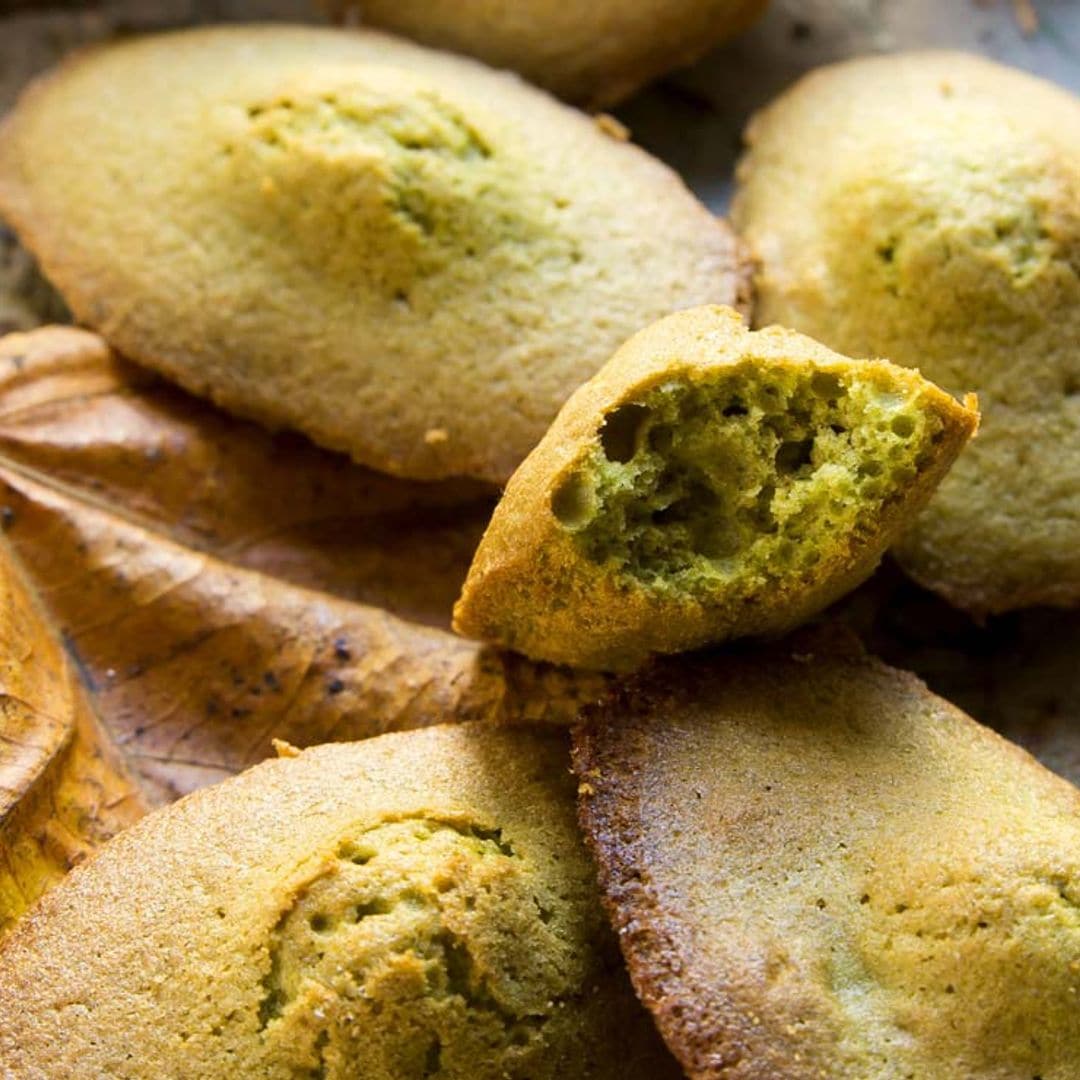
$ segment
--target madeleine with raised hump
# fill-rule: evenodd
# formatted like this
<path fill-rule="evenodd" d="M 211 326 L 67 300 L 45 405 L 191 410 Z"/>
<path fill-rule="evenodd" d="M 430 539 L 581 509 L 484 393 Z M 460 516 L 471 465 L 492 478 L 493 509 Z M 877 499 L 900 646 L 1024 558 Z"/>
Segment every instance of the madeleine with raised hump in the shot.
<path fill-rule="evenodd" d="M 977 413 L 915 373 L 883 361 L 852 361 L 801 335 L 777 327 L 751 333 L 733 309 L 703 308 L 675 314 L 638 333 L 568 402 L 543 440 L 512 479 L 480 545 L 454 613 L 457 631 L 546 660 L 599 669 L 630 669 L 654 653 L 674 653 L 728 638 L 783 632 L 814 614 L 867 578 L 893 540 L 928 498 L 977 425 Z"/>
<path fill-rule="evenodd" d="M 680 1074 L 628 984 L 576 823 L 565 733 L 473 725 L 445 726 L 320 747 L 262 765 L 149 816 L 76 871 L 15 929 L 0 955 L 0 1073 L 21 1077 L 205 1080 L 224 1078 L 364 1080 L 635 1080 L 672 1080 Z"/>
<path fill-rule="evenodd" d="M 1042 604 L 1073 606 L 1080 602 L 1080 182 L 1080 99 L 1060 87 L 985 59 L 959 53 L 928 52 L 861 58 L 812 72 L 752 120 L 732 216 L 758 258 L 756 321 L 783 323 L 852 355 L 881 355 L 919 370 L 952 392 L 976 391 L 983 411 L 983 428 L 896 551 L 910 575 L 960 607 L 980 615 Z"/>
<path fill-rule="evenodd" d="M 737 246 L 727 226 L 708 212 L 669 168 L 518 78 L 372 31 L 249 25 L 195 30 L 127 40 L 83 52 L 31 86 L 0 129 L 0 210 L 83 323 L 97 330 L 119 351 L 239 414 L 300 432 L 373 468 L 423 480 L 466 474 L 503 483 L 540 437 L 564 401 L 641 322 L 696 303 L 737 301 L 744 281 Z"/>
<path fill-rule="evenodd" d="M 600 867 L 602 886 L 636 987 L 690 1078 L 704 1080 L 1076 1080 L 1080 1067 L 1080 793 L 1023 752 L 928 691 L 918 679 L 829 643 L 803 640 L 772 651 L 665 661 L 594 712 L 575 734 L 575 767 L 581 781 L 580 819 Z"/>

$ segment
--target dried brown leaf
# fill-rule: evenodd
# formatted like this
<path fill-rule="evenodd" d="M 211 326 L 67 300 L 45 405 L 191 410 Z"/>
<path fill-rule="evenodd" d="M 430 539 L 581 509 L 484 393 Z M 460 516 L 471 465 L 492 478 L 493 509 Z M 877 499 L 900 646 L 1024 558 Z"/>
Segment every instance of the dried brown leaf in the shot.
<path fill-rule="evenodd" d="M 62 650 L 16 568 L 6 543 L 0 546 L 0 936 L 14 923 L 27 907 L 97 845 L 138 818 L 146 809 L 141 793 L 98 723 Z"/>
<path fill-rule="evenodd" d="M 448 626 L 451 607 L 495 500 L 494 490 L 473 482 L 426 484 L 397 480 L 356 466 L 293 435 L 273 436 L 252 424 L 237 421 L 115 357 L 99 337 L 74 328 L 52 327 L 8 336 L 0 344 L 0 465 L 6 473 L 41 477 L 46 484 L 188 546 L 292 582 L 386 608 L 413 621 Z"/>
<path fill-rule="evenodd" d="M 9 538 L 44 598 L 115 738 L 158 802 L 221 778 L 273 753 L 273 738 L 304 746 L 451 720 L 570 722 L 581 703 L 603 693 L 604 680 L 537 665 L 460 640 L 442 629 L 491 505 L 491 491 L 471 485 L 415 485 L 374 474 L 291 436 L 273 436 L 217 411 L 117 360 L 97 337 L 74 329 L 49 328 L 0 340 L 0 511 Z"/>

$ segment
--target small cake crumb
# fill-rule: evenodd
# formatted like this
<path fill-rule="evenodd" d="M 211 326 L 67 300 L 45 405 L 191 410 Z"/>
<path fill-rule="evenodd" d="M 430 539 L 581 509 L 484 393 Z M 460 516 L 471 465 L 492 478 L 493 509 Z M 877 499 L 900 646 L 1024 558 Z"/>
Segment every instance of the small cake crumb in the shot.
<path fill-rule="evenodd" d="M 621 142 L 628 142 L 631 137 L 630 129 L 620 121 L 610 114 L 606 113 L 599 113 L 594 118 L 595 125 L 602 133 Z"/>
<path fill-rule="evenodd" d="M 1015 17 L 1021 32 L 1026 37 L 1031 37 L 1038 33 L 1040 27 L 1039 16 L 1031 0 L 1013 0 Z"/>

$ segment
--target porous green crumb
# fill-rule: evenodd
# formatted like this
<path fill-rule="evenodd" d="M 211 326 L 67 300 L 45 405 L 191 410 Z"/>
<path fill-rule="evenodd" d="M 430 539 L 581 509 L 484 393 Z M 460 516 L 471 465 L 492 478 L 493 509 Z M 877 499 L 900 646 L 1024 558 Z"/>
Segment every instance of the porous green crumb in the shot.
<path fill-rule="evenodd" d="M 607 570 L 661 592 L 675 592 L 699 598 L 722 587 L 729 593 L 758 588 L 771 579 L 809 574 L 840 547 L 840 539 L 872 533 L 882 507 L 900 495 L 932 457 L 932 447 L 944 436 L 941 419 L 919 406 L 917 387 L 904 397 L 891 385 L 879 384 L 869 367 L 865 374 L 821 368 L 763 367 L 750 360 L 694 380 L 669 380 L 606 413 L 597 442 L 578 467 L 563 478 L 552 494 L 551 511 L 588 559 Z"/>
<path fill-rule="evenodd" d="M 562 1038 L 580 981 L 585 978 L 578 956 L 588 950 L 574 921 L 574 901 L 543 882 L 501 829 L 465 820 L 418 815 L 382 822 L 340 842 L 334 855 L 295 898 L 272 932 L 259 1012 L 260 1034 L 269 1055 L 279 1062 L 340 1062 L 328 1075 L 364 1075 L 419 1080 L 432 1077 L 524 1077 L 543 1072 L 543 1059 Z"/>

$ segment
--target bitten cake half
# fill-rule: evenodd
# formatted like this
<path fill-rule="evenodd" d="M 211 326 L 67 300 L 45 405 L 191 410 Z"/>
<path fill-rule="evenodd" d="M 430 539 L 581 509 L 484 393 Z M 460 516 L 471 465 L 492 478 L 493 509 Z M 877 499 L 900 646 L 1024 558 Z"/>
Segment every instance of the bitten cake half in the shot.
<path fill-rule="evenodd" d="M 672 315 L 636 335 L 568 403 L 542 441 L 514 476 L 480 545 L 454 614 L 461 633 L 515 648 L 529 656 L 591 668 L 631 668 L 652 653 L 676 652 L 727 638 L 779 632 L 794 626 L 861 582 L 931 493 L 976 427 L 978 414 L 915 373 L 882 361 L 849 360 L 798 334 L 778 328 L 751 333 L 733 310 L 702 308 Z"/>

